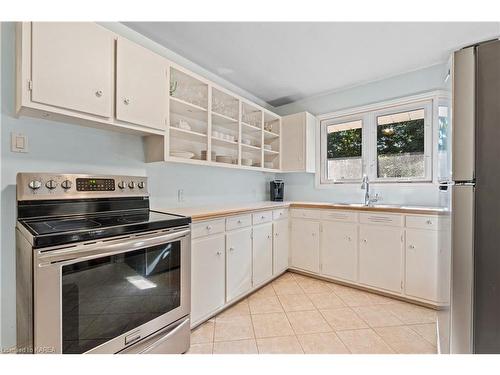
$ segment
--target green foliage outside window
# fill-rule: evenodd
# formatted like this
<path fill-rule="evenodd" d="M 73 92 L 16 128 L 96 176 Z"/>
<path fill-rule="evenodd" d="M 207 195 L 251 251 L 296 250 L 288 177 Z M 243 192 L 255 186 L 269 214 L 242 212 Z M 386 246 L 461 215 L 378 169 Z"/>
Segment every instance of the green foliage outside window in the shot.
<path fill-rule="evenodd" d="M 424 119 L 419 119 L 417 120 L 413 120 L 377 126 L 377 150 L 379 155 L 387 155 L 409 153 L 424 153 Z"/>
<path fill-rule="evenodd" d="M 353 129 L 334 132 L 328 134 L 327 139 L 327 158 L 332 159 L 354 157 L 360 157 L 362 152 L 362 128 Z"/>

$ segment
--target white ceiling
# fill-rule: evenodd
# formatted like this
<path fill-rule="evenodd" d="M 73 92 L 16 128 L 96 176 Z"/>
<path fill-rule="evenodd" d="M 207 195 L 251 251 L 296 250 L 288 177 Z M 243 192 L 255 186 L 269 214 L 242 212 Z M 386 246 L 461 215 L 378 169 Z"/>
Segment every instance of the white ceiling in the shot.
<path fill-rule="evenodd" d="M 298 100 L 302 98 L 403 73 L 447 61 L 449 54 L 460 47 L 500 36 L 500 23 L 346 23 L 274 23 L 172 22 L 125 22 L 131 28 L 275 106 Z"/>

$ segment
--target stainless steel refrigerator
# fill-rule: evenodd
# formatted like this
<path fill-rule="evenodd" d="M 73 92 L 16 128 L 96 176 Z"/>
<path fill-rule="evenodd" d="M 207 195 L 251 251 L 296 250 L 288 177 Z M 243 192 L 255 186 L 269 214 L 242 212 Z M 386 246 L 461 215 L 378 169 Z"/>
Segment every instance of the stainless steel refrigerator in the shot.
<path fill-rule="evenodd" d="M 452 60 L 451 77 L 452 106 L 451 127 L 448 132 L 451 143 L 451 171 L 448 181 L 444 180 L 440 183 L 441 194 L 447 194 L 450 205 L 450 215 L 444 221 L 450 228 L 443 228 L 442 234 L 443 270 L 449 265 L 451 277 L 444 271 L 440 281 L 446 287 L 450 287 L 450 305 L 438 313 L 439 346 L 442 353 L 500 353 L 500 40 L 493 40 L 463 49 L 454 53 Z M 446 257 L 446 246 L 451 252 Z"/>

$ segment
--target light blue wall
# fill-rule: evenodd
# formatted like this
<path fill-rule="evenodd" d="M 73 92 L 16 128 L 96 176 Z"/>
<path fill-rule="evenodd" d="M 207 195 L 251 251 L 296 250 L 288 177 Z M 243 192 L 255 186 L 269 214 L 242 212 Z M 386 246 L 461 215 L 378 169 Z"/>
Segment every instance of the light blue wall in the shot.
<path fill-rule="evenodd" d="M 446 65 L 437 65 L 378 81 L 301 100 L 275 109 L 279 114 L 283 115 L 305 111 L 318 115 L 336 111 L 380 102 L 433 90 L 442 89 L 447 70 Z M 281 175 L 285 182 L 286 188 L 286 198 L 290 200 L 321 201 L 352 202 L 361 202 L 364 195 L 358 184 L 343 184 L 321 189 L 315 187 L 315 174 L 295 173 Z M 403 204 L 436 206 L 440 204 L 440 196 L 436 184 L 426 183 L 428 184 L 372 184 L 372 191 L 380 194 L 383 199 L 381 203 L 392 204 Z"/>
<path fill-rule="evenodd" d="M 274 175 L 268 173 L 165 163 L 145 164 L 144 159 L 144 145 L 141 137 L 26 117 L 16 118 L 14 112 L 15 75 L 14 46 L 14 24 L 3 23 L 1 34 L 1 71 L 0 75 L 2 83 L 1 142 L 1 182 L 0 287 L 1 297 L 0 302 L 1 338 L 0 347 L 7 348 L 15 345 L 15 245 L 14 230 L 16 217 L 15 202 L 15 177 L 18 172 L 43 171 L 48 172 L 120 174 L 131 175 L 147 175 L 150 180 L 150 192 L 153 205 L 162 207 L 185 206 L 243 201 L 258 201 L 266 199 L 268 182 Z M 21 132 L 29 137 L 29 154 L 10 153 L 10 132 Z M 183 189 L 185 202 L 177 202 L 177 189 Z M 123 25 L 117 25 L 116 29 L 121 30 Z M 134 40 L 141 40 L 136 34 Z M 129 31 L 128 38 L 134 33 Z M 221 86 L 225 82 L 220 80 Z"/>

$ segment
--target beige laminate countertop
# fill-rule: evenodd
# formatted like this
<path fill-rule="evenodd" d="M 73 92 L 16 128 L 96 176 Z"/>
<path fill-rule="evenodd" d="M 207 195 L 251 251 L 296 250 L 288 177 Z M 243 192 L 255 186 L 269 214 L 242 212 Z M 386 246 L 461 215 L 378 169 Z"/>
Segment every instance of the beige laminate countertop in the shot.
<path fill-rule="evenodd" d="M 278 202 L 265 201 L 259 202 L 236 204 L 227 204 L 204 206 L 181 208 L 173 208 L 153 207 L 153 210 L 167 213 L 171 213 L 191 217 L 193 221 L 199 221 L 247 212 L 289 207 L 296 208 L 311 208 L 332 209 L 383 212 L 413 214 L 441 215 L 447 213 L 446 209 L 437 207 L 384 205 L 380 205 L 369 207 L 361 205 L 349 205 L 324 202 L 300 202 L 296 201 L 286 202 Z"/>

